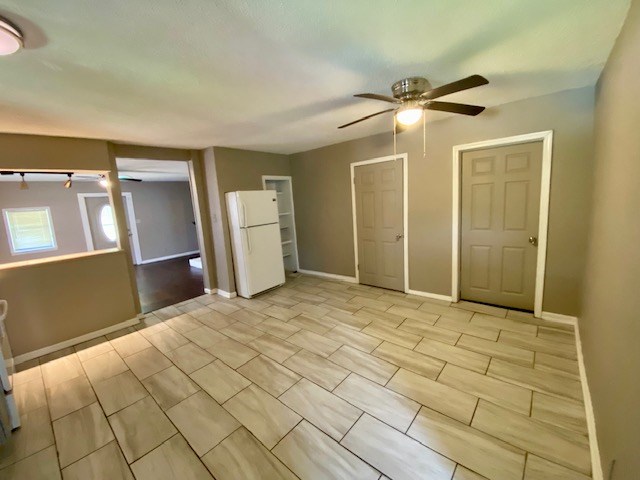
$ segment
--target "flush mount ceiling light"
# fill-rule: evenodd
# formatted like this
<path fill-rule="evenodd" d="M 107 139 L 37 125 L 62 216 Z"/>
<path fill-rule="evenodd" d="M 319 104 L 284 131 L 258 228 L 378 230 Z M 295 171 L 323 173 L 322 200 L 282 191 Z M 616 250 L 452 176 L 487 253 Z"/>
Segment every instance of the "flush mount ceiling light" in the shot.
<path fill-rule="evenodd" d="M 23 36 L 20 30 L 14 25 L 6 19 L 0 16 L 0 56 L 10 55 L 15 53 L 23 47 Z"/>

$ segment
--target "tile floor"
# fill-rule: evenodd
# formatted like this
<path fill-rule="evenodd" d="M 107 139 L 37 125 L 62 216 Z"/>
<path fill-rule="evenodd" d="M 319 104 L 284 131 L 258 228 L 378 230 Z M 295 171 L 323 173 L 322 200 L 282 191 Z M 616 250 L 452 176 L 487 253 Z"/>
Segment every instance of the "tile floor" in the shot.
<path fill-rule="evenodd" d="M 588 479 L 591 472 L 588 438 L 572 328 L 540 320 L 523 313 L 462 302 L 455 305 L 366 286 L 347 284 L 299 275 L 290 277 L 285 286 L 253 300 L 206 295 L 151 313 L 137 326 L 23 364 L 15 379 L 15 391 L 24 424 L 8 446 L 0 447 L 0 478 L 5 479 L 243 479 L 519 479 Z"/>

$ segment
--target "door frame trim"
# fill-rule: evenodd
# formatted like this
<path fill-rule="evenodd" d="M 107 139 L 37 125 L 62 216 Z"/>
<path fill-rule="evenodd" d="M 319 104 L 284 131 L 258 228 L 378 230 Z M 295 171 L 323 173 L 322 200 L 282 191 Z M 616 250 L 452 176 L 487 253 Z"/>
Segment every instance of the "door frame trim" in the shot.
<path fill-rule="evenodd" d="M 551 177 L 553 138 L 553 130 L 543 131 L 453 146 L 453 167 L 452 250 L 452 302 L 458 302 L 460 298 L 460 257 L 461 231 L 460 226 L 461 218 L 461 186 L 462 180 L 461 169 L 463 152 L 487 148 L 542 141 L 542 162 L 538 238 L 534 306 L 534 317 L 541 317 L 543 301 L 547 248 Z"/>
<path fill-rule="evenodd" d="M 90 252 L 95 250 L 93 243 L 85 200 L 85 198 L 90 198 L 109 197 L 109 193 L 77 193 L 78 198 L 81 218 L 87 248 Z M 127 209 L 130 219 L 132 219 L 131 230 L 132 235 L 131 240 L 133 253 L 135 260 L 135 265 L 142 265 L 141 250 L 137 228 L 132 196 L 132 192 L 121 192 L 122 196 L 126 198 L 125 205 Z M 120 244 L 120 240 L 118 237 L 118 248 L 122 248 Z M 115 209 L 113 209 L 115 215 Z"/>
<path fill-rule="evenodd" d="M 408 155 L 406 152 L 394 155 L 384 156 L 362 161 L 354 162 L 350 163 L 350 177 L 352 208 L 352 220 L 354 244 L 354 258 L 355 280 L 359 285 L 358 252 L 357 219 L 355 185 L 355 168 L 361 166 L 377 163 L 381 163 L 389 161 L 402 160 L 403 164 L 403 264 L 404 276 L 403 274 L 404 287 L 403 292 L 409 293 L 409 273 L 408 250 L 408 239 L 409 235 L 408 220 Z"/>

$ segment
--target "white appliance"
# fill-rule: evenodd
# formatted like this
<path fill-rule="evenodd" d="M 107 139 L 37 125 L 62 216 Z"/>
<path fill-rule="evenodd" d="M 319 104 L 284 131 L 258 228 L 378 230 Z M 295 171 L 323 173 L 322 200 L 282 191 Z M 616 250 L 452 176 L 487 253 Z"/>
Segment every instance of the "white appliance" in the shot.
<path fill-rule="evenodd" d="M 285 278 L 280 228 L 278 219 L 277 196 L 276 191 L 240 191 L 227 193 L 226 198 L 231 237 L 237 294 L 248 299 L 259 293 L 285 283 Z"/>
<path fill-rule="evenodd" d="M 0 444 L 6 442 L 12 430 L 20 427 L 20 420 L 15 401 L 12 388 L 12 375 L 14 370 L 12 353 L 9 344 L 4 322 L 8 312 L 8 303 L 4 300 L 0 300 L 0 383 L 2 387 L 0 394 Z"/>

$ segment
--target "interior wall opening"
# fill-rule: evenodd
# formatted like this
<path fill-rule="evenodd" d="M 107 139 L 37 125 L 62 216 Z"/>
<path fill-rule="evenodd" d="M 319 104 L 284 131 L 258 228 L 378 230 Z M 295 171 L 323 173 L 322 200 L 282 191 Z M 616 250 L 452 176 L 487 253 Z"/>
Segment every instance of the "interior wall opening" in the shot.
<path fill-rule="evenodd" d="M 200 256 L 201 246 L 198 238 L 188 163 L 184 161 L 117 158 L 118 177 L 123 198 L 136 281 L 142 313 L 147 313 L 205 294 L 202 263 Z"/>
<path fill-rule="evenodd" d="M 0 177 L 0 201 L 3 226 L 0 230 L 0 265 L 12 265 L 27 262 L 44 262 L 65 256 L 71 256 L 96 251 L 119 248 L 118 240 L 114 229 L 109 229 L 109 225 L 113 226 L 113 207 L 109 198 L 108 187 L 104 181 L 107 172 L 97 171 L 71 171 L 67 172 L 49 171 L 14 171 L 2 170 Z M 78 195 L 88 196 L 98 195 L 103 199 L 101 215 L 105 230 L 88 243 L 84 226 L 86 215 L 78 201 Z"/>

